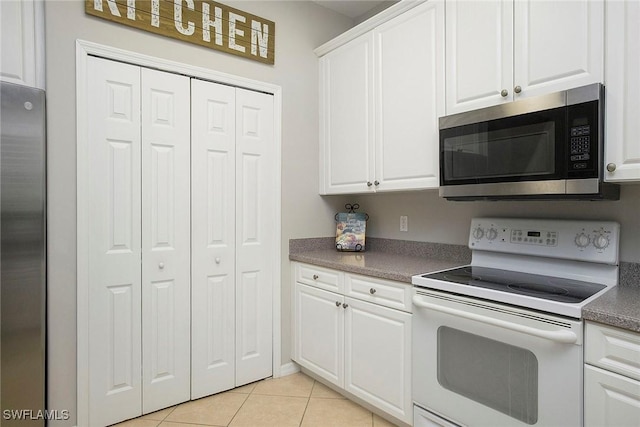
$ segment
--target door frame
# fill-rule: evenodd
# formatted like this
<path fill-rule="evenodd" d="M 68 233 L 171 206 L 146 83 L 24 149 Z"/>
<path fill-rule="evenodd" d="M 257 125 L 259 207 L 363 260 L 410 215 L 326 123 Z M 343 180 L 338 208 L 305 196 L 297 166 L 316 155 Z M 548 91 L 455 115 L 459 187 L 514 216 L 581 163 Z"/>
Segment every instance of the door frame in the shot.
<path fill-rule="evenodd" d="M 77 387 L 76 391 L 77 415 L 77 425 L 89 425 L 89 313 L 88 306 L 89 294 L 88 290 L 89 272 L 88 258 L 89 240 L 87 206 L 89 199 L 87 180 L 85 178 L 90 173 L 86 159 L 88 155 L 88 116 L 87 89 L 88 79 L 87 64 L 89 55 L 179 74 L 265 93 L 272 94 L 274 98 L 274 125 L 275 175 L 273 185 L 273 193 L 276 200 L 274 214 L 277 220 L 275 226 L 275 237 L 272 250 L 276 257 L 272 280 L 273 340 L 273 364 L 272 371 L 274 379 L 281 376 L 285 367 L 281 366 L 281 196 L 281 142 L 282 90 L 280 86 L 195 66 L 77 39 L 76 44 L 76 140 L 77 242 L 77 255 L 76 259 L 77 279 L 76 287 L 77 295 L 76 307 L 77 335 Z"/>

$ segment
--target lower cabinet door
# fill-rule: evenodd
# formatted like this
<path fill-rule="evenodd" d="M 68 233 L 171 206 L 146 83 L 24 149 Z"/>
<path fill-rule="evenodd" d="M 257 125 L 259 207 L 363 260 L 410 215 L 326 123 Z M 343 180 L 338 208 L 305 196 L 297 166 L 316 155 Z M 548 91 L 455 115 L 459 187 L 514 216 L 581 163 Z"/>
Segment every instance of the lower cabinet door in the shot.
<path fill-rule="evenodd" d="M 295 284 L 295 355 L 296 362 L 335 385 L 344 388 L 344 311 L 343 306 L 344 296 L 298 283 Z"/>
<path fill-rule="evenodd" d="M 401 420 L 411 424 L 412 420 L 411 375 L 411 314 L 350 298 L 345 298 L 344 308 L 345 320 L 345 389 L 355 395 Z"/>
<path fill-rule="evenodd" d="M 584 386 L 585 390 L 585 408 L 584 423 L 585 427 L 596 426 L 636 427 L 640 425 L 640 382 L 621 375 L 609 372 L 589 365 L 585 365 Z"/>

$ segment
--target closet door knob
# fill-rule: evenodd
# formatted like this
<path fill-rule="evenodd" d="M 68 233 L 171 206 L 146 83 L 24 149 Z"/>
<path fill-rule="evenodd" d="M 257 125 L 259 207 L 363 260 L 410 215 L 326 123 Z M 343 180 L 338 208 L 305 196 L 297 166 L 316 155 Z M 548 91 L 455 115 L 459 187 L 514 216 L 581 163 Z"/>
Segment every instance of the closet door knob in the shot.
<path fill-rule="evenodd" d="M 164 269 L 165 266 L 163 262 L 160 262 L 158 265 L 159 269 L 162 269 L 160 270 Z"/>
<path fill-rule="evenodd" d="M 218 264 L 220 264 L 221 260 L 221 259 L 220 257 L 216 257 L 215 259 L 215 263 Z"/>

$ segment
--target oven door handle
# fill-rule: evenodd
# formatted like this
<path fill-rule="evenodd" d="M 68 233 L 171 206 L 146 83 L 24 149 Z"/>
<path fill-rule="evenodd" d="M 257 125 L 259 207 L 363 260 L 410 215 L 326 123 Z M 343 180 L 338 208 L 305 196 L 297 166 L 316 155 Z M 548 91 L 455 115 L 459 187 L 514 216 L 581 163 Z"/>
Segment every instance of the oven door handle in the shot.
<path fill-rule="evenodd" d="M 502 320 L 463 311 L 422 301 L 417 295 L 412 298 L 414 305 L 420 308 L 433 310 L 459 317 L 515 331 L 561 343 L 572 344 L 577 342 L 577 335 L 572 331 L 567 330 L 549 331 L 513 323 Z"/>

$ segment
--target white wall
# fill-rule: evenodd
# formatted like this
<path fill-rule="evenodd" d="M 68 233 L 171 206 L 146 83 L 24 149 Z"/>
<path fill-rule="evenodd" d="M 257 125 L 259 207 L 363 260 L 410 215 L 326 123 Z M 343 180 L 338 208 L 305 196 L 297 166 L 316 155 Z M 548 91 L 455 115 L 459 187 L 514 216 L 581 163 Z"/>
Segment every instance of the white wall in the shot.
<path fill-rule="evenodd" d="M 487 202 L 483 201 L 465 202 L 447 201 L 438 197 L 437 191 L 431 191 L 368 195 L 354 198 L 361 206 L 360 211 L 369 213 L 370 219 L 367 224 L 367 236 L 407 240 L 458 244 L 467 245 L 470 219 L 477 216 L 519 217 L 612 220 L 621 223 L 620 260 L 628 262 L 640 262 L 640 185 L 629 185 L 621 186 L 621 197 L 619 201 L 565 201 Z M 408 232 L 399 232 L 399 219 L 401 215 L 408 215 Z"/>
<path fill-rule="evenodd" d="M 288 362 L 290 350 L 290 274 L 288 258 L 288 242 L 289 238 L 330 235 L 333 227 L 333 215 L 344 202 L 341 198 L 322 199 L 318 195 L 318 81 L 317 60 L 313 49 L 353 26 L 352 20 L 306 1 L 225 1 L 226 4 L 276 22 L 276 65 L 270 66 L 130 28 L 84 14 L 84 0 L 62 1 L 49 0 L 45 1 L 48 165 L 48 409 L 69 409 L 73 417 L 69 421 L 52 423 L 50 425 L 73 425 L 75 421 L 76 381 L 76 265 L 75 84 L 75 39 L 81 39 L 158 57 L 195 65 L 279 85 L 283 94 L 282 135 L 282 360 Z"/>

